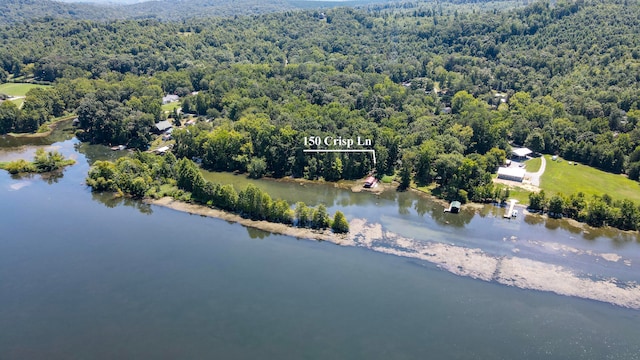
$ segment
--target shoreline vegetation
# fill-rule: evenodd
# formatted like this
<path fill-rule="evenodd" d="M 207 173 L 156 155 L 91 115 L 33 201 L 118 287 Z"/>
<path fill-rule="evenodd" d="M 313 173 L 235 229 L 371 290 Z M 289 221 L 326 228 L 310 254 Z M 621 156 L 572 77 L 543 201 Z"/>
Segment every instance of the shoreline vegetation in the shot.
<path fill-rule="evenodd" d="M 191 160 L 184 158 L 177 160 L 171 152 L 163 156 L 138 152 L 130 156 L 120 158 L 116 162 L 98 161 L 91 167 L 86 182 L 94 191 L 110 191 L 140 199 L 149 198 L 157 199 L 169 197 L 186 202 L 191 202 L 225 211 L 253 221 L 262 221 L 294 227 L 321 230 L 330 229 L 336 233 L 348 233 L 349 225 L 343 213 L 337 210 L 331 220 L 324 203 L 312 208 L 301 202 L 295 203 L 295 209 L 285 200 L 271 198 L 268 194 L 252 184 L 237 192 L 232 185 L 222 185 L 205 180 L 197 165 Z"/>
<path fill-rule="evenodd" d="M 200 204 L 190 203 L 167 196 L 158 199 L 150 198 L 146 198 L 142 201 L 148 204 L 160 206 L 191 214 L 204 216 L 223 220 L 243 225 L 271 233 L 289 236 L 301 239 L 308 239 L 322 241 L 328 241 L 340 245 L 348 245 L 348 240 L 347 235 L 333 232 L 328 229 L 317 229 L 296 227 L 291 225 L 261 220 L 255 220 L 243 217 L 237 214 Z"/>
<path fill-rule="evenodd" d="M 62 169 L 67 166 L 73 165 L 76 161 L 72 159 L 66 159 L 63 155 L 56 151 L 50 151 L 46 153 L 44 149 L 38 149 L 32 162 L 21 159 L 9 162 L 0 162 L 0 169 L 3 169 L 7 171 L 11 174 L 34 173 L 50 173 Z"/>
<path fill-rule="evenodd" d="M 7 133 L 6 136 L 16 138 L 44 138 L 49 136 L 63 123 L 73 119 L 78 116 L 71 114 L 73 115 L 62 116 L 58 118 L 50 120 L 50 122 L 44 123 L 38 128 L 36 132 L 15 133 L 13 132 Z"/>

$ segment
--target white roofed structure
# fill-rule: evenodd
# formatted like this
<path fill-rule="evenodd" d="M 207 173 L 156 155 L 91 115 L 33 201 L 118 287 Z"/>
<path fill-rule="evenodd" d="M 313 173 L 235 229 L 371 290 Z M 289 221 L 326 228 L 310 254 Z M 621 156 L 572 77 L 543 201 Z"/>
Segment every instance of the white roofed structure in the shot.
<path fill-rule="evenodd" d="M 512 150 L 512 154 L 518 157 L 525 157 L 533 153 L 533 151 L 527 148 L 523 147 L 524 148 L 515 148 Z"/>
<path fill-rule="evenodd" d="M 500 167 L 498 170 L 498 178 L 505 180 L 521 182 L 523 181 L 526 173 L 525 169 L 516 167 Z"/>

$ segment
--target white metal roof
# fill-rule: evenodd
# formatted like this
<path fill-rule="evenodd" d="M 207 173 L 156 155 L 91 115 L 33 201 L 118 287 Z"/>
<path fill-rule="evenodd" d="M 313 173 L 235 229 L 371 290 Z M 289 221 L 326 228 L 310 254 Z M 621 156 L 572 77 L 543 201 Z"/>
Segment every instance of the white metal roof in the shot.
<path fill-rule="evenodd" d="M 525 169 L 517 167 L 500 167 L 498 170 L 498 176 L 502 175 L 502 176 L 518 178 L 524 178 L 526 172 Z"/>
<path fill-rule="evenodd" d="M 534 152 L 527 148 L 516 148 L 512 150 L 512 153 L 520 157 L 524 157 Z"/>

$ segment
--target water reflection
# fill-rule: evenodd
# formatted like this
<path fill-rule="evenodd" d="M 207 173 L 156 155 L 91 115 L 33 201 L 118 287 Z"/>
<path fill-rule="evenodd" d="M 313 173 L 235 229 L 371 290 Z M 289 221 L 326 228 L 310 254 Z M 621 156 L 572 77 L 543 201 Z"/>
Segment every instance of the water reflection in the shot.
<path fill-rule="evenodd" d="M 524 217 L 525 224 L 526 223 L 530 225 L 539 225 L 544 223 L 545 221 L 544 217 L 541 216 L 536 214 L 526 214 Z"/>
<path fill-rule="evenodd" d="M 640 241 L 640 234 L 619 231 L 611 228 L 590 228 L 566 219 L 553 219 L 525 212 L 516 219 L 506 220 L 502 218 L 506 208 L 497 204 L 468 205 L 458 214 L 443 213 L 443 204 L 426 195 L 410 191 L 401 193 L 392 188 L 375 195 L 369 192 L 353 192 L 345 188 L 358 184 L 346 182 L 339 186 L 333 183 L 311 183 L 289 179 L 274 180 L 270 179 L 254 180 L 238 174 L 202 172 L 208 180 L 224 184 L 231 184 L 239 191 L 251 183 L 255 184 L 275 198 L 283 199 L 291 203 L 301 201 L 313 207 L 321 203 L 325 204 L 331 213 L 341 209 L 349 218 L 366 218 L 373 222 L 377 221 L 402 233 L 399 227 L 404 227 L 405 236 L 440 238 L 450 241 L 470 242 L 477 246 L 486 246 L 486 239 L 500 239 L 516 235 L 538 240 L 562 241 L 575 247 L 577 238 L 589 240 L 591 246 L 615 248 Z M 82 182 L 90 165 L 99 160 L 113 160 L 128 155 L 128 151 L 112 151 L 106 146 L 82 143 L 74 138 L 67 141 L 48 144 L 45 148 L 58 150 L 65 156 L 76 159 L 79 163 L 61 172 L 41 177 L 47 183 L 54 184 L 62 181 L 65 172 L 76 181 Z M 20 138 L 19 148 L 0 148 L 0 162 L 17 158 L 31 159 L 35 150 L 45 145 L 24 146 L 28 143 L 38 143 L 44 139 Z M 112 208 L 120 204 L 133 207 L 146 214 L 151 213 L 151 207 L 138 201 L 101 194 L 92 194 L 93 199 Z M 593 241 L 601 238 L 614 239 L 605 245 Z M 425 235 L 426 230 L 440 234 Z M 17 181 L 25 177 L 12 176 Z M 411 231 L 406 224 L 411 224 Z"/>
<path fill-rule="evenodd" d="M 247 229 L 248 234 L 251 239 L 264 239 L 272 235 L 272 233 L 258 229 L 250 227 L 245 227 L 246 231 Z"/>
<path fill-rule="evenodd" d="M 121 205 L 132 207 L 136 209 L 140 212 L 144 214 L 149 215 L 153 213 L 152 206 L 141 201 L 129 198 L 116 196 L 112 193 L 104 193 L 92 192 L 92 199 L 104 205 L 109 208 L 114 208 Z"/>
<path fill-rule="evenodd" d="M 410 213 L 410 209 L 412 208 L 413 202 L 410 198 L 406 196 L 402 196 L 401 192 L 397 197 L 398 211 L 400 215 L 409 215 Z"/>
<path fill-rule="evenodd" d="M 50 185 L 56 183 L 58 183 L 60 179 L 64 178 L 64 169 L 60 169 L 55 171 L 47 173 L 41 174 L 41 178 L 45 181 Z"/>
<path fill-rule="evenodd" d="M 108 146 L 77 142 L 74 147 L 77 152 L 83 154 L 86 160 L 89 165 L 93 165 L 94 162 L 99 160 L 103 161 L 106 160 L 110 161 L 114 161 L 123 156 L 125 156 L 130 152 L 126 151 L 112 151 Z"/>
<path fill-rule="evenodd" d="M 72 125 L 72 120 L 69 120 L 58 123 L 56 127 L 48 136 L 40 137 L 17 136 L 7 135 L 0 135 L 0 148 L 14 148 L 24 146 L 43 146 L 50 145 L 56 142 L 61 142 L 67 140 L 69 140 L 74 137 L 75 129 Z"/>

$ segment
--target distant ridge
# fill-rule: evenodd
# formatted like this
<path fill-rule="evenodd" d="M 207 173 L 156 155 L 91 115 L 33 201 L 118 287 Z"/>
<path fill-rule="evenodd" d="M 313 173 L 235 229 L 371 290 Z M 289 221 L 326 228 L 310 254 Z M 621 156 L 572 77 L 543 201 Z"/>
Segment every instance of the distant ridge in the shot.
<path fill-rule="evenodd" d="M 196 17 L 250 15 L 299 9 L 322 8 L 341 6 L 355 6 L 376 3 L 386 3 L 400 0 L 349 0 L 345 1 L 309 0 L 169 0 L 148 1 L 135 3 L 115 3 L 107 0 L 98 2 L 78 2 L 43 0 L 2 0 L 6 4 L 0 15 L 0 23 L 5 24 L 35 19 L 50 18 L 58 18 L 92 20 L 107 20 L 152 18 L 165 21 L 173 21 Z"/>

